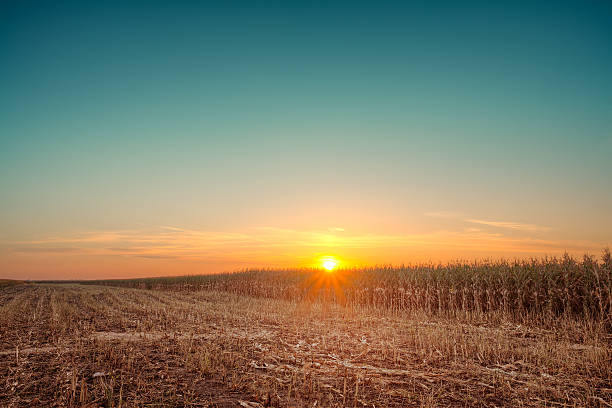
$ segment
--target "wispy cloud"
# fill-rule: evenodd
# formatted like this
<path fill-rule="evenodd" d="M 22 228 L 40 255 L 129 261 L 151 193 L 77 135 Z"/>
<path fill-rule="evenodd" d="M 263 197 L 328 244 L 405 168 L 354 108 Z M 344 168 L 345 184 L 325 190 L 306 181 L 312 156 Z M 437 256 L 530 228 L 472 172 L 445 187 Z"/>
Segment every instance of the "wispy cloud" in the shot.
<path fill-rule="evenodd" d="M 471 227 L 455 231 L 439 231 L 415 234 L 361 233 L 350 233 L 339 229 L 303 230 L 273 227 L 252 228 L 241 231 L 210 231 L 194 230 L 171 227 L 160 227 L 155 229 L 145 230 L 94 231 L 60 237 L 17 243 L 12 246 L 16 253 L 37 253 L 61 256 L 95 256 L 126 257 L 155 260 L 188 260 L 210 262 L 289 264 L 321 252 L 346 252 L 362 258 L 364 262 L 393 262 L 399 260 L 409 260 L 409 254 L 419 253 L 428 255 L 429 259 L 446 259 L 450 256 L 485 256 L 489 254 L 551 254 L 565 251 L 586 252 L 601 249 L 599 243 L 537 239 L 532 237 L 508 236 L 501 232 Z M 499 228 L 526 231 L 541 231 L 540 227 L 532 225 L 470 219 L 466 222 Z M 395 259 L 382 259 L 383 254 L 391 254 Z"/>
<path fill-rule="evenodd" d="M 468 218 L 457 213 L 448 211 L 439 211 L 435 212 L 427 212 L 423 214 L 426 216 L 436 218 L 451 219 L 467 223 L 483 225 L 491 227 L 512 230 L 530 232 L 544 232 L 552 230 L 549 227 L 526 223 L 510 221 L 488 220 Z"/>
<path fill-rule="evenodd" d="M 78 252 L 82 249 L 73 247 L 52 247 L 38 246 L 34 245 L 32 246 L 19 246 L 12 249 L 16 252 L 27 253 L 65 253 Z"/>
<path fill-rule="evenodd" d="M 177 257 L 176 256 L 168 255 L 156 255 L 152 254 L 146 255 L 141 255 L 137 254 L 133 256 L 147 259 L 177 259 Z"/>
<path fill-rule="evenodd" d="M 514 230 L 534 232 L 543 232 L 551 230 L 549 227 L 540 226 L 532 224 L 527 224 L 515 222 L 503 221 L 492 221 L 476 219 L 465 219 L 466 222 L 494 227 Z"/>

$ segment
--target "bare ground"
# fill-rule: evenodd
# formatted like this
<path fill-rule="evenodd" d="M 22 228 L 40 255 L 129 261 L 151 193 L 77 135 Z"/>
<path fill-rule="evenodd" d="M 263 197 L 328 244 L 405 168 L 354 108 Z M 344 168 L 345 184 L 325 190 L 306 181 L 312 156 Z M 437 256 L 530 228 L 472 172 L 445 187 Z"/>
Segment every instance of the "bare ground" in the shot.
<path fill-rule="evenodd" d="M 610 336 L 584 324 L 556 322 L 548 328 L 525 327 L 500 320 L 434 318 L 417 313 L 400 315 L 376 310 L 357 310 L 327 305 L 248 298 L 217 292 L 170 292 L 73 285 L 14 285 L 0 290 L 0 406 L 123 406 L 259 407 L 264 406 L 298 407 L 513 406 L 612 406 L 612 348 Z"/>

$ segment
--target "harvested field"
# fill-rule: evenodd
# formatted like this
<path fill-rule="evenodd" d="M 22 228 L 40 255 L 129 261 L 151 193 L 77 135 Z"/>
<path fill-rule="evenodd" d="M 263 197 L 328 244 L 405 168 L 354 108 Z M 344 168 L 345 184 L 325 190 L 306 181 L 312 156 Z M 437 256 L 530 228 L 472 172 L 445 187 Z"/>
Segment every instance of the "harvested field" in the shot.
<path fill-rule="evenodd" d="M 6 287 L 16 285 L 25 284 L 25 282 L 17 280 L 4 279 L 0 279 L 0 289 Z"/>
<path fill-rule="evenodd" d="M 327 303 L 256 298 L 216 291 L 166 291 L 78 285 L 41 284 L 8 286 L 0 291 L 0 406 L 96 406 L 114 407 L 145 406 L 242 407 L 278 406 L 283 407 L 525 406 L 612 406 L 612 340 L 608 333 L 583 321 L 560 320 L 550 327 L 521 325 L 507 321 L 482 321 L 435 316 L 426 313 L 350 307 Z"/>

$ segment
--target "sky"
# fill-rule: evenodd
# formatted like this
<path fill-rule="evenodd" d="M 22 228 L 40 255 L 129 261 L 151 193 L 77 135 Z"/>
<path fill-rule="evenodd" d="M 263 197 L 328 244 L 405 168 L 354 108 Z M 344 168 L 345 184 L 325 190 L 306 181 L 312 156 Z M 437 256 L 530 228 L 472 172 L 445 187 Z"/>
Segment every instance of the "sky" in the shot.
<path fill-rule="evenodd" d="M 604 1 L 506 2 L 214 2 L 49 1 L 7 0 L 0 2 L 0 279 L 88 279 L 212 273 L 255 267 L 313 266 L 326 255 L 338 258 L 343 266 L 411 263 L 589 254 L 598 255 L 612 240 L 612 3 Z"/>

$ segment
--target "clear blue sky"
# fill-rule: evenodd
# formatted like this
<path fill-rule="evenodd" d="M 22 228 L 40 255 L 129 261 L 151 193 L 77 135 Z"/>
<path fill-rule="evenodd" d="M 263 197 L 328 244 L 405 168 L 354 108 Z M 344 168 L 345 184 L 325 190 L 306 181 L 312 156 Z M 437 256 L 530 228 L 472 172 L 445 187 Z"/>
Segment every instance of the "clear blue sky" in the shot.
<path fill-rule="evenodd" d="M 325 230 L 346 244 L 333 249 L 339 256 L 364 262 L 406 262 L 455 256 L 512 256 L 592 250 L 612 242 L 612 2 L 304 2 L 202 4 L 198 2 L 41 2 L 8 0 L 0 8 L 0 275 L 32 277 L 71 277 L 93 264 L 113 265 L 113 276 L 162 272 L 169 264 L 153 263 L 164 258 L 189 263 L 188 271 L 214 271 L 269 261 L 273 265 L 304 263 L 309 251 L 277 247 L 283 242 L 317 241 L 311 235 Z M 482 240 L 501 239 L 494 250 L 467 245 L 476 233 Z M 365 237 L 377 237 L 371 248 L 349 249 Z M 101 241 L 83 238 L 111 232 L 115 238 Z M 314 254 L 331 252 L 325 245 L 312 244 Z M 388 239 L 398 241 L 393 250 L 381 251 Z M 168 239 L 162 230 L 169 227 L 180 234 Z M 355 252 L 373 253 L 360 260 Z M 191 239 L 200 243 L 187 251 Z"/>

